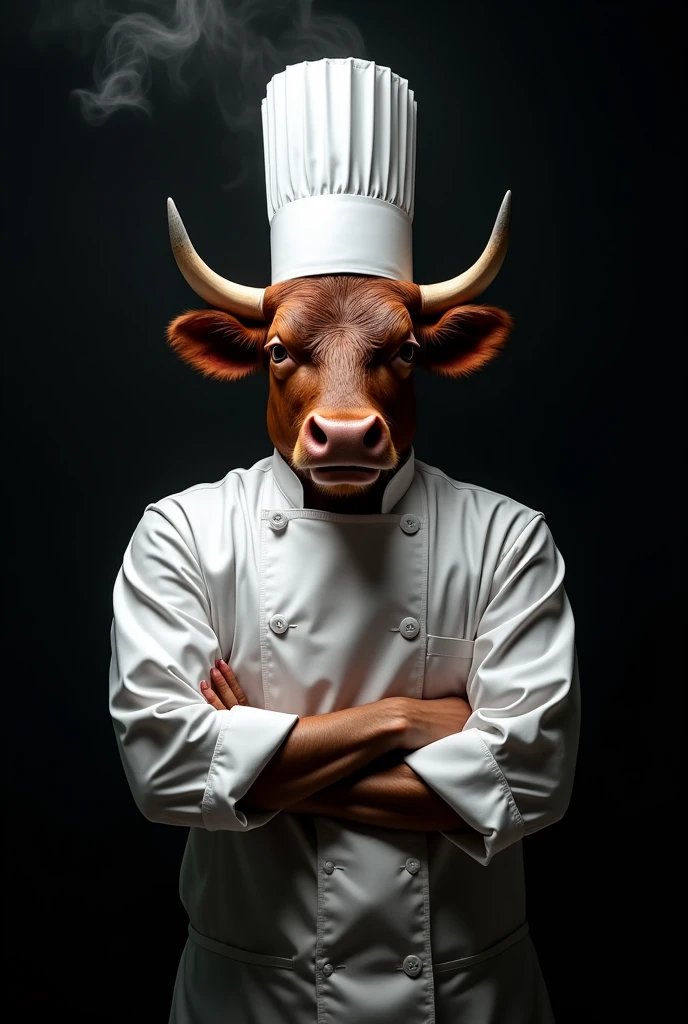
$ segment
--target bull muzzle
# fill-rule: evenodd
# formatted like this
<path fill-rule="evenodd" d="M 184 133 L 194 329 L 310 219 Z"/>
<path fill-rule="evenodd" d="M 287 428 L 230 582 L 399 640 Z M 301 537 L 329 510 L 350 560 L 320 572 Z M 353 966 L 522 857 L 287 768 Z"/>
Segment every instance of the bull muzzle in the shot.
<path fill-rule="evenodd" d="M 392 468 L 396 465 L 397 457 L 388 426 L 376 411 L 364 416 L 341 418 L 314 412 L 307 417 L 302 425 L 294 452 L 294 462 L 300 470 L 308 472 L 315 484 L 329 487 L 341 485 L 356 486 L 367 486 L 374 482 L 383 470 Z"/>

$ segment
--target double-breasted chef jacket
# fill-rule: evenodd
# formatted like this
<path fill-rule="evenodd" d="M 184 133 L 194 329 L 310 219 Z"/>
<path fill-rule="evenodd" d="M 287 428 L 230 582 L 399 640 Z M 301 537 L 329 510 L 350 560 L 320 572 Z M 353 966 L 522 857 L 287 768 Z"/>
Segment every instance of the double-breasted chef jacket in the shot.
<path fill-rule="evenodd" d="M 521 839 L 562 817 L 570 797 L 578 734 L 578 684 L 572 612 L 563 586 L 564 566 L 543 515 L 501 494 L 453 479 L 410 455 L 385 488 L 380 515 L 335 514 L 304 508 L 302 484 L 277 450 L 269 458 L 148 505 L 126 551 L 115 586 L 110 686 L 112 715 L 124 767 L 138 807 L 153 821 L 191 827 L 181 872 L 181 895 L 190 923 L 172 1000 L 171 1024 L 543 1024 L 553 1019 L 526 919 Z M 463 730 L 407 754 L 405 760 L 472 828 L 443 833 L 397 830 L 281 811 L 242 811 L 236 806 L 300 718 L 393 697 L 465 696 L 473 711 Z M 198 686 L 219 656 L 229 661 L 251 705 L 216 711 L 203 700 Z"/>

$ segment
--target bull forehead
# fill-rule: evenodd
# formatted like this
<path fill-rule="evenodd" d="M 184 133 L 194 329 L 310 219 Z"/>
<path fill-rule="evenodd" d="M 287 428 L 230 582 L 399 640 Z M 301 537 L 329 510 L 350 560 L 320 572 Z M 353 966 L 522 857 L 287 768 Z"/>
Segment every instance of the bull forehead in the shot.
<path fill-rule="evenodd" d="M 337 362 L 341 367 L 354 365 L 368 358 L 377 349 L 403 341 L 412 330 L 411 310 L 418 302 L 418 286 L 376 278 L 337 276 L 298 279 L 267 289 L 264 306 L 273 316 L 269 331 L 270 339 L 276 335 L 295 352 L 307 352 L 314 361 Z"/>

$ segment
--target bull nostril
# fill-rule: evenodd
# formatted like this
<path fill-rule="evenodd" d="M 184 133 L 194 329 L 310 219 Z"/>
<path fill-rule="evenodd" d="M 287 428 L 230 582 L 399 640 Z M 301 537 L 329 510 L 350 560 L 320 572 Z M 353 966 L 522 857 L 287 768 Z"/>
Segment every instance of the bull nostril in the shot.
<path fill-rule="evenodd" d="M 378 445 L 382 437 L 382 427 L 379 419 L 376 419 L 372 426 L 368 430 L 364 436 L 363 441 L 364 446 L 371 449 Z"/>
<path fill-rule="evenodd" d="M 323 445 L 327 443 L 328 439 L 326 434 L 312 418 L 309 425 L 311 435 L 316 442 Z"/>

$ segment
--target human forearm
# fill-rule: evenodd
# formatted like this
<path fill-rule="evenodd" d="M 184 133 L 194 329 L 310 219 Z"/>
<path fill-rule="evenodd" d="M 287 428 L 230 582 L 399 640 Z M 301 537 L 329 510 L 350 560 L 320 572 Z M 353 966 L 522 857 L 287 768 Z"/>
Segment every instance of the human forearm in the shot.
<path fill-rule="evenodd" d="M 405 723 L 394 697 L 376 702 L 330 713 L 301 718 L 242 799 L 241 809 L 275 810 L 287 808 L 295 803 L 335 784 L 401 744 Z"/>
<path fill-rule="evenodd" d="M 423 831 L 446 831 L 468 827 L 461 817 L 404 762 L 391 763 L 393 756 L 382 766 L 370 766 L 370 770 L 330 786 L 287 808 L 289 813 L 318 814 L 382 827 Z"/>

